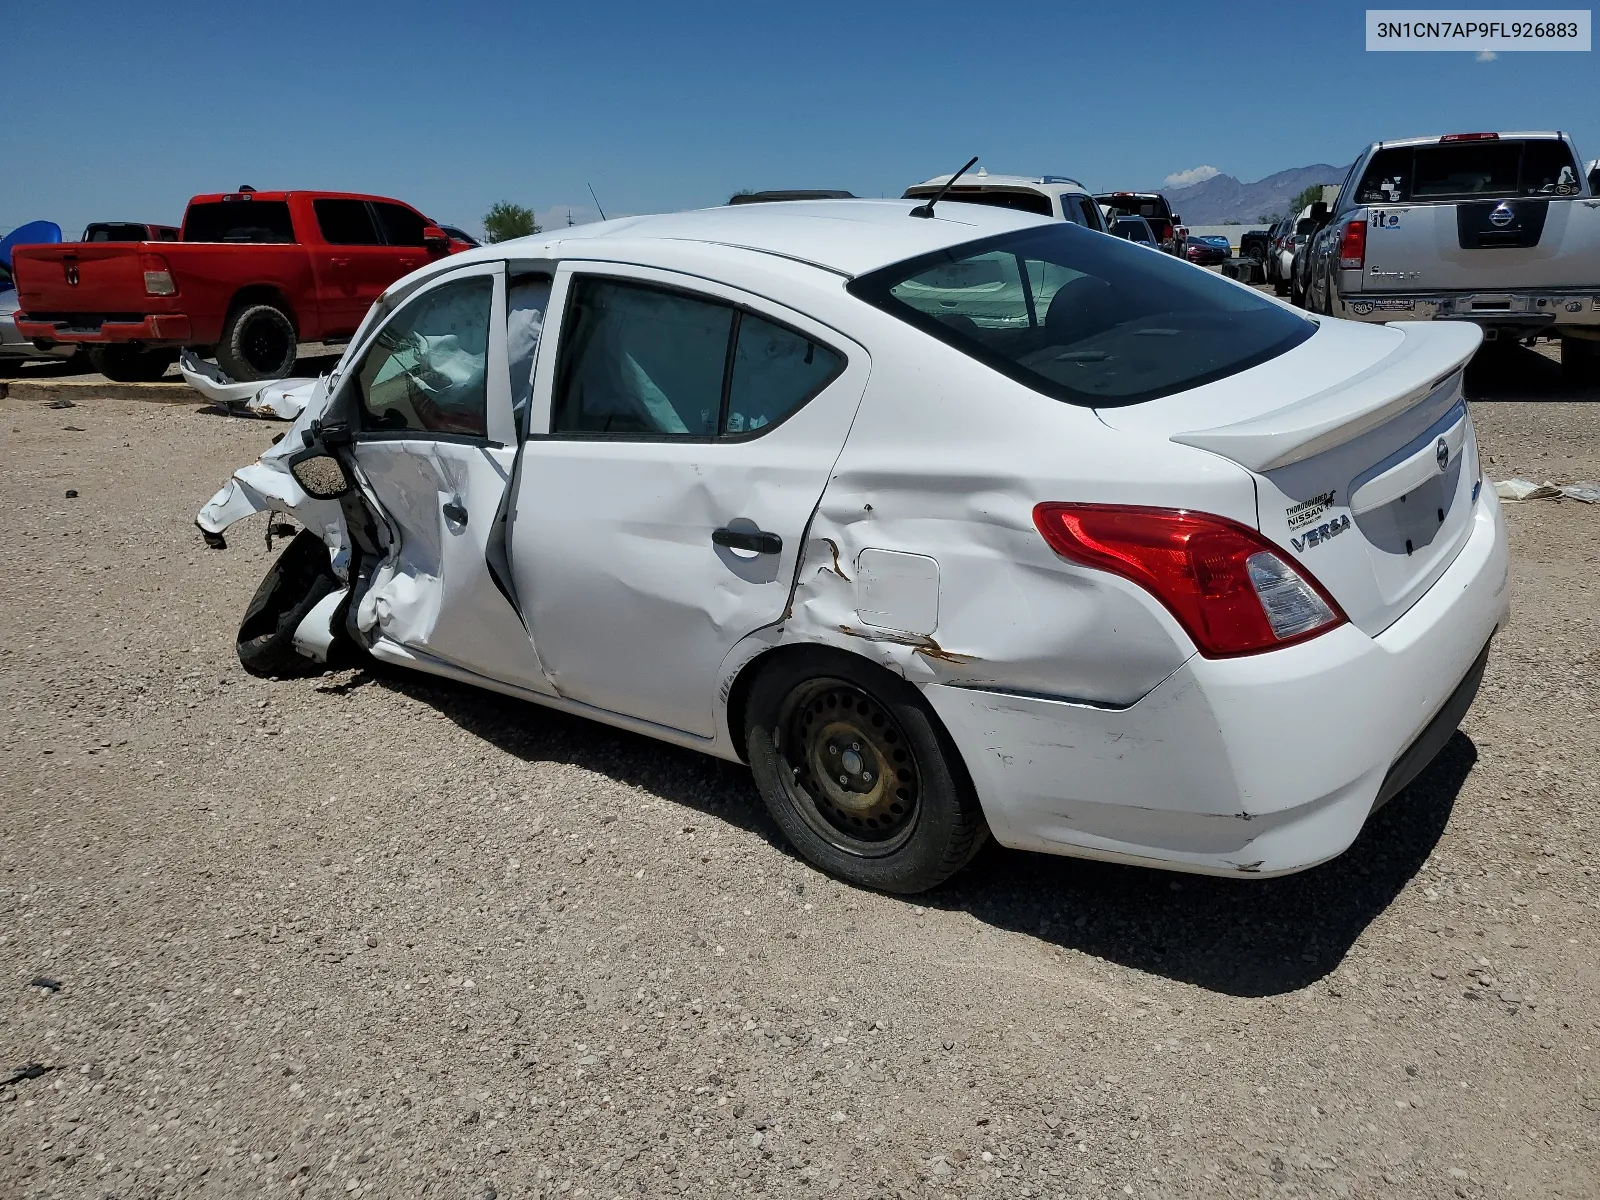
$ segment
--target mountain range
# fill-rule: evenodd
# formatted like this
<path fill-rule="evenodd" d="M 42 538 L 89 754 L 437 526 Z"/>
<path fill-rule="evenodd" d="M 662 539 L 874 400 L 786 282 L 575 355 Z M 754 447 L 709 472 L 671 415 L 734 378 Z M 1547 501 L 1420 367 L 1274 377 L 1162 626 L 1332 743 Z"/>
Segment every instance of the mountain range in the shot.
<path fill-rule="evenodd" d="M 1256 224 L 1262 216 L 1285 212 L 1290 200 L 1307 187 L 1316 184 L 1338 184 L 1349 167 L 1315 164 L 1281 171 L 1253 183 L 1244 183 L 1229 174 L 1218 174 L 1188 187 L 1162 189 L 1171 206 L 1189 226 L 1233 223 Z"/>

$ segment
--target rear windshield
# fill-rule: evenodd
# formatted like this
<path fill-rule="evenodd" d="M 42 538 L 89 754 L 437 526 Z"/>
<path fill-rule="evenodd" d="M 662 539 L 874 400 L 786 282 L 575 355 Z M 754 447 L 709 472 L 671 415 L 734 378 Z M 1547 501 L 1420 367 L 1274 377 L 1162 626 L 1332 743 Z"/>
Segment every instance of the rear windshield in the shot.
<path fill-rule="evenodd" d="M 1021 211 L 1044 216 L 1052 216 L 1052 207 L 1048 197 L 1037 193 L 1016 191 L 965 189 L 957 187 L 946 194 L 942 202 L 972 203 Z M 908 192 L 906 198 L 930 198 L 937 193 L 937 189 Z"/>
<path fill-rule="evenodd" d="M 1164 220 L 1170 219 L 1170 210 L 1164 198 L 1160 196 L 1125 196 L 1103 195 L 1097 197 L 1098 202 L 1111 210 L 1114 216 L 1140 216 L 1147 219 Z"/>
<path fill-rule="evenodd" d="M 186 212 L 181 239 L 187 242 L 268 243 L 295 243 L 295 238 L 287 201 L 235 200 L 191 204 Z"/>
<path fill-rule="evenodd" d="M 147 239 L 147 231 L 145 225 L 133 223 L 96 223 L 88 227 L 82 240 L 86 242 L 139 242 Z"/>
<path fill-rule="evenodd" d="M 1363 204 L 1455 199 L 1497 196 L 1574 196 L 1581 190 L 1578 167 L 1565 143 L 1556 139 L 1522 140 L 1487 140 L 1380 149 L 1368 165 L 1357 190 L 1356 202 Z"/>
<path fill-rule="evenodd" d="M 1313 335 L 1315 325 L 1257 293 L 1173 258 L 1063 222 L 988 238 L 893 265 L 851 281 L 848 291 L 1030 388 L 1066 402 L 1093 407 L 1118 407 L 1165 396 L 1240 372 L 1281 354 Z"/>

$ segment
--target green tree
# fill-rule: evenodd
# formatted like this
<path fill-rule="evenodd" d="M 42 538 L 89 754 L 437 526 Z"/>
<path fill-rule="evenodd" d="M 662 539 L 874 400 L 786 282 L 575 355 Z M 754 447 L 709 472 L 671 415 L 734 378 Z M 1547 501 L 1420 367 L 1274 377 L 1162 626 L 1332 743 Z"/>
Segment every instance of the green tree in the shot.
<path fill-rule="evenodd" d="M 509 202 L 495 202 L 482 219 L 487 243 L 496 243 L 541 232 L 532 209 Z"/>
<path fill-rule="evenodd" d="M 1297 215 L 1308 206 L 1322 200 L 1324 184 L 1319 183 L 1310 185 L 1297 194 L 1290 203 L 1289 208 L 1290 212 Z"/>

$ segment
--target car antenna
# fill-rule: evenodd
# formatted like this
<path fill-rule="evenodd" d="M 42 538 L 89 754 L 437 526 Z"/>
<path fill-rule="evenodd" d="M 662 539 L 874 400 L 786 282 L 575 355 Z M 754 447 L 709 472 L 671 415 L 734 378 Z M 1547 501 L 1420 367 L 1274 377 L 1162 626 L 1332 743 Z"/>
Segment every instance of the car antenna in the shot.
<path fill-rule="evenodd" d="M 605 214 L 599 204 L 598 199 L 591 184 L 586 184 L 602 221 L 606 220 Z"/>
<path fill-rule="evenodd" d="M 927 201 L 911 210 L 910 216 L 929 219 L 934 218 L 934 205 L 947 193 L 960 177 L 978 162 L 978 157 L 974 156 L 942 186 L 940 190 Z"/>

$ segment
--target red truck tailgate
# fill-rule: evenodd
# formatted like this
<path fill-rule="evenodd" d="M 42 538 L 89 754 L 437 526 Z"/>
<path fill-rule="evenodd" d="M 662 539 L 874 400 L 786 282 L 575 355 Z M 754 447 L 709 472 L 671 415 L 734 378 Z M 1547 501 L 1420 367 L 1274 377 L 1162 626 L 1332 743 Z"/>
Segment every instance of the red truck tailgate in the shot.
<path fill-rule="evenodd" d="M 18 248 L 13 257 L 19 307 L 31 316 L 58 313 L 135 314 L 151 311 L 145 291 L 141 258 L 143 244 L 77 243 Z M 158 243 L 149 248 L 158 253 Z"/>

